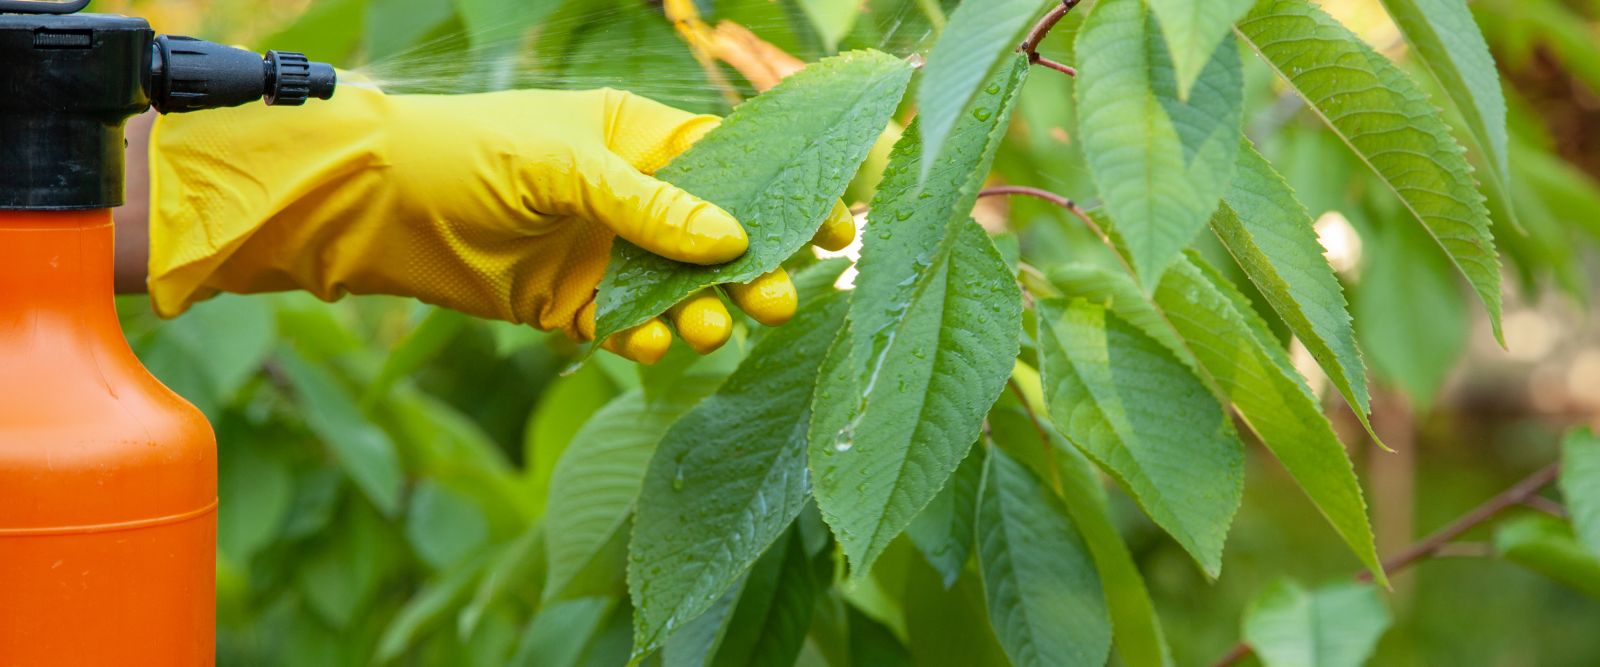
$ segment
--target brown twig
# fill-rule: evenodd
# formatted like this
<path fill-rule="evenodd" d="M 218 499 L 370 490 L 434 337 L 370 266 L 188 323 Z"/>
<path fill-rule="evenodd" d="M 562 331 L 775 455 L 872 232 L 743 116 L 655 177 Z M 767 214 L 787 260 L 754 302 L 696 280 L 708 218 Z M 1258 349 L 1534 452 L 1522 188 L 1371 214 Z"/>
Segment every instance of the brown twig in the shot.
<path fill-rule="evenodd" d="M 1065 210 L 1077 218 L 1097 237 L 1101 240 L 1122 265 L 1129 276 L 1138 276 L 1132 266 L 1118 250 L 1107 233 L 1083 208 L 1067 197 L 1042 189 L 1024 186 L 999 186 L 981 190 L 978 195 L 979 198 L 995 196 L 1023 196 L 1037 199 L 1051 203 Z"/>
<path fill-rule="evenodd" d="M 1461 535 L 1494 517 L 1504 510 L 1523 503 L 1556 479 L 1559 472 L 1559 463 L 1553 463 L 1522 480 L 1464 514 L 1448 525 L 1409 547 L 1397 555 L 1383 562 L 1382 567 L 1386 573 L 1394 574 L 1434 554 Z M 1252 649 L 1243 641 L 1213 663 L 1213 667 L 1229 667 L 1252 653 Z M 1358 582 L 1371 582 L 1372 572 L 1364 570 L 1354 576 Z"/>
<path fill-rule="evenodd" d="M 1022 43 L 1018 46 L 1018 50 L 1028 56 L 1031 63 L 1044 66 L 1071 76 L 1076 76 L 1076 69 L 1041 56 L 1038 52 L 1038 47 L 1053 28 L 1078 4 L 1081 0 L 1062 0 L 1061 4 L 1053 9 L 1039 20 L 1030 30 Z"/>

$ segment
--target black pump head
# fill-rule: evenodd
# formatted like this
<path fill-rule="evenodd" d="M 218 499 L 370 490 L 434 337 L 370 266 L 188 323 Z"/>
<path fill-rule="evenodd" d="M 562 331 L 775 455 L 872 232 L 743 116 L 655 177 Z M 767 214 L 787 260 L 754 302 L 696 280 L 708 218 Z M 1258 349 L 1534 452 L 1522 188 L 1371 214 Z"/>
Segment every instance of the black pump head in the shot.
<path fill-rule="evenodd" d="M 124 123 L 153 106 L 163 113 L 186 112 L 264 101 L 270 105 L 300 105 L 310 98 L 329 99 L 333 94 L 337 78 L 331 65 L 311 62 L 299 53 L 272 51 L 265 56 L 188 37 L 156 36 L 145 20 L 111 15 L 75 14 L 88 0 L 0 0 L 0 210 L 50 210 L 108 208 L 122 203 Z"/>

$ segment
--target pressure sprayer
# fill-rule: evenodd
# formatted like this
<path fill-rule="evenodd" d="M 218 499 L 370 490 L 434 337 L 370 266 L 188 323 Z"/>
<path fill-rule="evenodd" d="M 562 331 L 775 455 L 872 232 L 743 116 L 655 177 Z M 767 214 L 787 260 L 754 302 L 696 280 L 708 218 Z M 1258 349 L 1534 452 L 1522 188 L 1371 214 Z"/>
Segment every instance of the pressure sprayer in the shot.
<path fill-rule="evenodd" d="M 253 53 L 186 37 L 157 36 L 142 18 L 77 13 L 88 1 L 0 0 L 0 665 L 37 667 L 67 665 L 204 665 L 214 662 L 214 596 L 217 481 L 215 437 L 202 414 L 152 377 L 134 357 L 123 336 L 114 310 L 112 208 L 123 203 L 124 122 L 151 107 L 168 114 L 262 101 L 291 106 L 333 94 L 335 70 L 292 52 Z"/>

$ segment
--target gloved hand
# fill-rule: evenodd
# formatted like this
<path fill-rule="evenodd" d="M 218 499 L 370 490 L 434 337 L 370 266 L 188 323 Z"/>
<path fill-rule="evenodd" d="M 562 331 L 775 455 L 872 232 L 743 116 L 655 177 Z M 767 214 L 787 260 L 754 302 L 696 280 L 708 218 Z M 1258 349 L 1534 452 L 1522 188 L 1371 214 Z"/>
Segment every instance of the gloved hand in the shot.
<path fill-rule="evenodd" d="M 670 259 L 699 264 L 723 263 L 741 255 L 748 245 L 744 228 L 722 209 L 650 176 L 718 123 L 620 91 L 527 91 L 447 96 L 385 95 L 369 85 L 344 82 L 333 100 L 296 109 L 238 108 L 160 119 L 151 138 L 150 293 L 158 314 L 171 317 L 220 291 L 243 293 L 304 289 L 327 301 L 348 293 L 408 296 L 482 317 L 525 323 L 585 340 L 593 337 L 594 297 L 616 235 Z M 714 290 L 694 295 L 666 313 L 685 342 L 702 354 L 718 348 L 731 334 L 732 318 Z M 793 315 L 797 295 L 781 268 L 746 285 L 723 285 L 732 302 L 762 324 L 779 325 Z M 605 348 L 650 364 L 666 353 L 672 334 L 657 318 L 611 337 Z M 850 244 L 856 228 L 841 203 L 813 241 L 831 250 Z"/>

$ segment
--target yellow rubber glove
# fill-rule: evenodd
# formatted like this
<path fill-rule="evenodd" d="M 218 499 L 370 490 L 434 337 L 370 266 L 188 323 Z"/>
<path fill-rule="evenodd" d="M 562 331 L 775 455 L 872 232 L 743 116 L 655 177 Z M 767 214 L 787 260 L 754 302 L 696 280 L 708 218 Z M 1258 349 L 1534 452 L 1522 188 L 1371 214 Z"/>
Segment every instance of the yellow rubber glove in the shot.
<path fill-rule="evenodd" d="M 742 255 L 748 243 L 743 227 L 722 209 L 649 176 L 718 124 L 716 117 L 694 115 L 621 91 L 522 91 L 452 96 L 386 95 L 362 83 L 343 83 L 333 100 L 288 109 L 247 107 L 160 118 L 151 139 L 150 293 L 158 314 L 170 317 L 219 292 L 247 293 L 304 289 L 327 301 L 347 293 L 401 295 L 479 316 L 566 332 L 578 340 L 593 337 L 594 296 L 616 235 L 670 259 L 699 264 L 723 263 Z M 683 340 L 704 354 L 728 340 L 733 320 L 715 291 L 695 295 L 666 313 Z M 797 295 L 781 268 L 746 285 L 723 286 L 730 300 L 760 323 L 777 326 L 793 315 Z M 605 340 L 605 349 L 650 364 L 665 354 L 672 337 L 665 323 L 656 319 Z M 814 241 L 833 250 L 849 244 L 856 232 L 848 211 L 840 204 Z"/>

